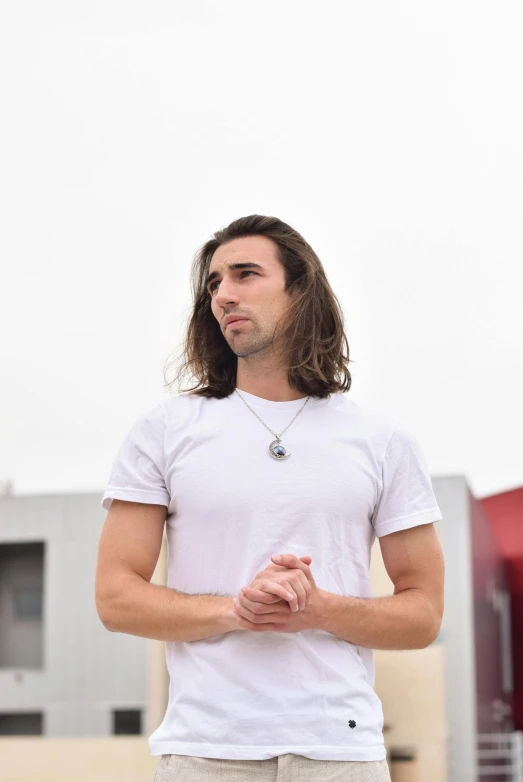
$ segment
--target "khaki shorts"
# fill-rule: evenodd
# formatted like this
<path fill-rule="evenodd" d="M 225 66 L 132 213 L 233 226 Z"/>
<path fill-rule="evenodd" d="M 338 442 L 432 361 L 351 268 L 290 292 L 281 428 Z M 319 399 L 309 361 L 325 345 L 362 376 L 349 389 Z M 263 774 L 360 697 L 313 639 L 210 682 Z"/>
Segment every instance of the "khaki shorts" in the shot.
<path fill-rule="evenodd" d="M 182 755 L 166 754 L 161 756 L 153 782 L 391 782 L 387 760 L 367 761 L 348 761 L 316 760 L 290 753 L 264 760 L 238 760 L 194 757 Z"/>

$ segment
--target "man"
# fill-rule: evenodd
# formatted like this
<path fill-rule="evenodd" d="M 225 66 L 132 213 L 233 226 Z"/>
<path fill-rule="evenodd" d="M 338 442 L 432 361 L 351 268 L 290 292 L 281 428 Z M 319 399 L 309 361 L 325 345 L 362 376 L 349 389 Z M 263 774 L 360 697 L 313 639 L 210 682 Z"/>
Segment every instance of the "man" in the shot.
<path fill-rule="evenodd" d="M 193 267 L 194 305 L 184 345 L 184 371 L 191 371 L 199 384 L 165 399 L 135 422 L 120 448 L 101 504 L 108 512 L 100 540 L 95 599 L 101 620 L 107 629 L 165 641 L 170 683 L 168 708 L 161 724 L 148 739 L 152 755 L 161 755 L 155 782 L 210 780 L 262 782 L 390 780 L 382 732 L 383 712 L 374 685 L 373 649 L 426 648 L 438 636 L 443 610 L 444 563 L 433 522 L 442 519 L 420 444 L 393 415 L 359 406 L 345 395 L 350 386 L 349 358 L 341 311 L 317 255 L 298 232 L 274 217 L 250 215 L 217 232 L 197 253 Z M 369 572 L 370 549 L 378 536 L 385 564 L 394 585 L 394 596 L 372 599 Z M 165 522 L 168 536 L 168 586 L 149 583 L 157 561 Z"/>

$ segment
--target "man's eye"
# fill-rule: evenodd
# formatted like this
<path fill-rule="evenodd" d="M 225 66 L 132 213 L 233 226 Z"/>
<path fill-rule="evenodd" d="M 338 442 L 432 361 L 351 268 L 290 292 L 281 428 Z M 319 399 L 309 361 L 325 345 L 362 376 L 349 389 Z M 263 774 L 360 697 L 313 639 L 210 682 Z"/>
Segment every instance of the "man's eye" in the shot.
<path fill-rule="evenodd" d="M 246 270 L 242 272 L 240 276 L 242 276 L 245 274 L 253 274 L 257 275 L 257 273 L 251 270 Z M 217 285 L 218 281 L 214 281 L 216 282 L 211 283 L 209 287 L 209 292 L 213 292 L 215 285 Z"/>

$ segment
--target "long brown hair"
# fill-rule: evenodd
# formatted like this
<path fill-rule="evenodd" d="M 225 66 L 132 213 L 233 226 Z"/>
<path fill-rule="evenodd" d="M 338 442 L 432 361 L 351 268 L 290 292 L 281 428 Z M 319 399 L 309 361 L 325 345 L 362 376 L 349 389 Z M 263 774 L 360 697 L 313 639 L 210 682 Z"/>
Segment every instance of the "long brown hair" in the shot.
<path fill-rule="evenodd" d="M 165 387 L 170 387 L 186 373 L 192 374 L 198 384 L 182 391 L 199 396 L 222 398 L 229 396 L 236 387 L 237 357 L 228 344 L 211 309 L 211 296 L 204 286 L 213 254 L 219 246 L 239 237 L 261 235 L 274 241 L 278 258 L 285 270 L 285 292 L 298 294 L 289 306 L 280 336 L 285 348 L 288 365 L 288 381 L 290 386 L 305 394 L 323 398 L 336 391 L 348 391 L 352 382 L 349 368 L 349 346 L 344 330 L 343 314 L 339 302 L 326 277 L 322 264 L 313 249 L 296 230 L 275 217 L 256 214 L 240 218 L 215 233 L 197 252 L 192 263 L 191 284 L 194 304 L 181 354 L 178 359 L 168 360 L 164 366 Z M 175 364 L 176 377 L 169 383 L 166 368 Z"/>

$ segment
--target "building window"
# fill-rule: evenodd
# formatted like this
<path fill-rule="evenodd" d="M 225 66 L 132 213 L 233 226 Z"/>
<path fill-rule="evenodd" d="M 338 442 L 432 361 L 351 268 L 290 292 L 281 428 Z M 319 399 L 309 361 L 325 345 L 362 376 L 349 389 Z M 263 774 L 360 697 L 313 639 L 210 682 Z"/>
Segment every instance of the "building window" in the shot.
<path fill-rule="evenodd" d="M 512 694 L 514 690 L 513 679 L 512 640 L 511 625 L 511 599 L 510 592 L 502 588 L 499 592 L 499 612 L 500 632 L 501 654 L 501 668 L 502 688 L 504 693 L 508 695 Z"/>
<path fill-rule="evenodd" d="M 43 653 L 44 561 L 45 547 L 44 542 L 29 542 L 25 543 L 0 543 L 0 668 L 35 669 L 43 669 Z"/>
<path fill-rule="evenodd" d="M 113 710 L 113 735 L 141 735 L 141 710 Z"/>
<path fill-rule="evenodd" d="M 21 588 L 23 589 L 15 589 L 13 594 L 14 598 L 14 617 L 17 619 L 42 619 L 42 589 L 37 589 Z"/>
<path fill-rule="evenodd" d="M 388 749 L 387 758 L 390 764 L 397 764 L 412 763 L 416 761 L 416 749 L 413 747 L 403 747 L 395 746 Z"/>
<path fill-rule="evenodd" d="M 43 715 L 38 711 L 33 713 L 6 713 L 0 714 L 0 735 L 43 735 Z"/>

